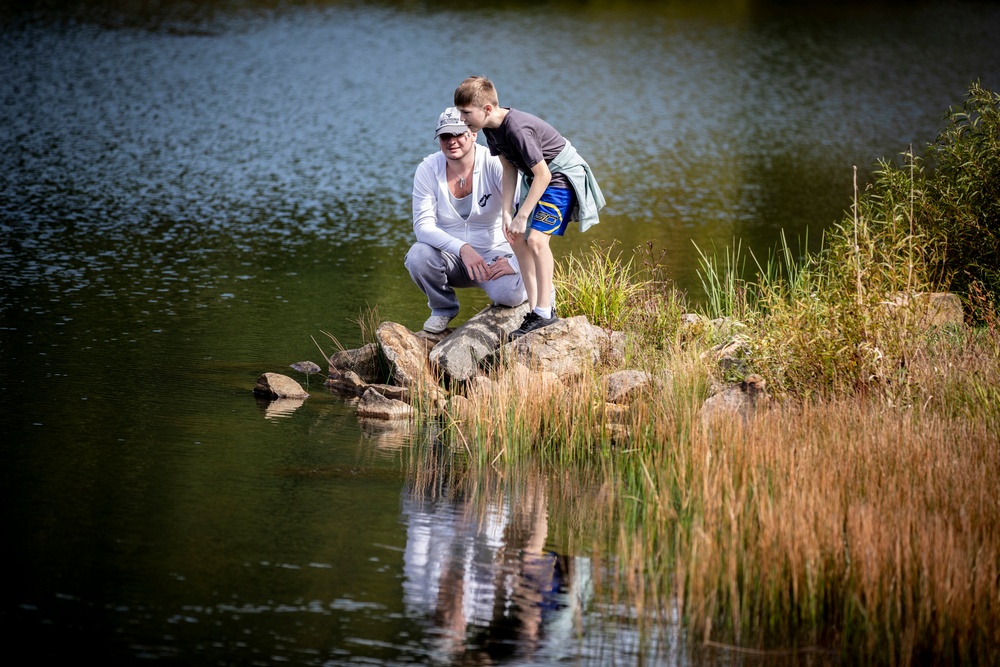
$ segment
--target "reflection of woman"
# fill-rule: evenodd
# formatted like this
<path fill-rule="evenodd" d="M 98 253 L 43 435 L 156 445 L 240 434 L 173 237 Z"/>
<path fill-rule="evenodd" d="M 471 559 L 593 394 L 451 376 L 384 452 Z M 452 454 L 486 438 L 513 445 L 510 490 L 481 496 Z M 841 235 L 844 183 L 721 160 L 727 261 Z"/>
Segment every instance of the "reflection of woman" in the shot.
<path fill-rule="evenodd" d="M 470 517 L 467 502 L 445 499 L 423 500 L 408 494 L 403 499 L 403 516 L 407 523 L 407 541 L 404 557 L 404 602 L 408 612 L 430 617 L 441 632 L 437 642 L 438 650 L 450 658 L 464 651 L 469 626 L 489 627 L 495 606 L 497 565 L 503 545 L 502 536 L 508 519 L 503 509 L 491 506 L 481 518 Z"/>
<path fill-rule="evenodd" d="M 495 658 L 513 653 L 542 654 L 555 658 L 573 653 L 582 618 L 582 608 L 589 595 L 589 562 L 582 558 L 567 558 L 545 549 L 548 529 L 547 501 L 543 479 L 533 482 L 511 502 L 503 498 L 485 505 L 485 510 L 476 514 L 466 500 L 441 498 L 427 501 L 407 492 L 403 499 L 403 516 L 408 525 L 405 564 L 404 601 L 409 612 L 431 619 L 435 628 L 432 633 L 436 661 L 453 661 L 477 652 Z"/>

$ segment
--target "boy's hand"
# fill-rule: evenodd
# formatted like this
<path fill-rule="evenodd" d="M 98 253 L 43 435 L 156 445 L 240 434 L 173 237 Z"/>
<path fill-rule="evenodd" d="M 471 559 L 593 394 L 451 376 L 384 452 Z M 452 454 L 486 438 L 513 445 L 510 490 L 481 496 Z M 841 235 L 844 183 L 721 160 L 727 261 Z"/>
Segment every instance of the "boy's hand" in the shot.
<path fill-rule="evenodd" d="M 513 234 L 522 234 L 526 231 L 527 225 L 527 213 L 518 212 L 518 214 L 514 216 L 509 225 L 509 231 Z"/>

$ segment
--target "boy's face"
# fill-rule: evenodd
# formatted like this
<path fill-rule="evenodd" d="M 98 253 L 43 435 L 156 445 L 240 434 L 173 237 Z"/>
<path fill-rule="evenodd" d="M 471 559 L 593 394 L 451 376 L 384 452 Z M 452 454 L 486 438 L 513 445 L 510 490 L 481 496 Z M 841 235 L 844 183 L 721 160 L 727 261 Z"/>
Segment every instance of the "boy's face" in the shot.
<path fill-rule="evenodd" d="M 457 107 L 462 120 L 469 128 L 471 132 L 478 132 L 483 128 L 492 110 L 491 105 L 487 104 L 482 107 L 472 106 Z"/>

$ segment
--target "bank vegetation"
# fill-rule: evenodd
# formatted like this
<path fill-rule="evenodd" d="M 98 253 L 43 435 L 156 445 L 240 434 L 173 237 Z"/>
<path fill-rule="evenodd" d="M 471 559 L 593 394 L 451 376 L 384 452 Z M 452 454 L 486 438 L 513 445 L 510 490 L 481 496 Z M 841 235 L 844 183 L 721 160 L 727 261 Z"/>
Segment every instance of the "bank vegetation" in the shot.
<path fill-rule="evenodd" d="M 873 183 L 859 186 L 845 218 L 826 232 L 821 251 L 801 254 L 784 241 L 765 259 L 731 247 L 721 256 L 702 254 L 701 273 L 707 298 L 692 306 L 663 274 L 656 249 L 648 245 L 629 256 L 611 247 L 561 261 L 556 272 L 560 316 L 585 315 L 594 323 L 626 334 L 628 343 L 621 367 L 641 369 L 657 379 L 625 417 L 626 436 L 611 428 L 600 398 L 603 368 L 572 388 L 496 376 L 497 391 L 444 431 L 474 482 L 499 475 L 516 480 L 519 470 L 542 464 L 551 478 L 550 511 L 572 526 L 575 546 L 609 558 L 601 586 L 652 641 L 676 613 L 696 645 L 766 659 L 857 664 L 1000 664 L 1000 234 L 1000 97 L 974 83 L 963 106 L 949 111 L 946 126 L 922 158 L 909 149 L 897 160 L 880 162 Z M 772 402 L 750 419 L 705 423 L 698 414 L 712 388 L 748 373 L 765 377 Z M 967 317 L 964 325 L 926 326 L 915 294 L 944 291 L 959 294 Z M 738 331 L 740 363 L 722 368 L 705 352 L 731 338 Z M 722 326 L 682 326 L 682 314 L 694 310 Z"/>

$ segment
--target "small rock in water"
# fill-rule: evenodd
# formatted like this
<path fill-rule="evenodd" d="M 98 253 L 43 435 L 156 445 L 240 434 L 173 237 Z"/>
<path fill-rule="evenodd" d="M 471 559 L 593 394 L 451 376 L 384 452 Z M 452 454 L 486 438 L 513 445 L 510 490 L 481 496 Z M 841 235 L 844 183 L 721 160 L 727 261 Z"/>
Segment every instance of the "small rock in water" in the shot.
<path fill-rule="evenodd" d="M 302 361 L 291 364 L 290 367 L 307 375 L 316 374 L 322 369 L 318 365 L 311 361 Z"/>
<path fill-rule="evenodd" d="M 253 390 L 255 395 L 271 399 L 284 398 L 306 398 L 310 395 L 294 380 L 287 376 L 275 373 L 265 373 L 259 377 Z"/>

